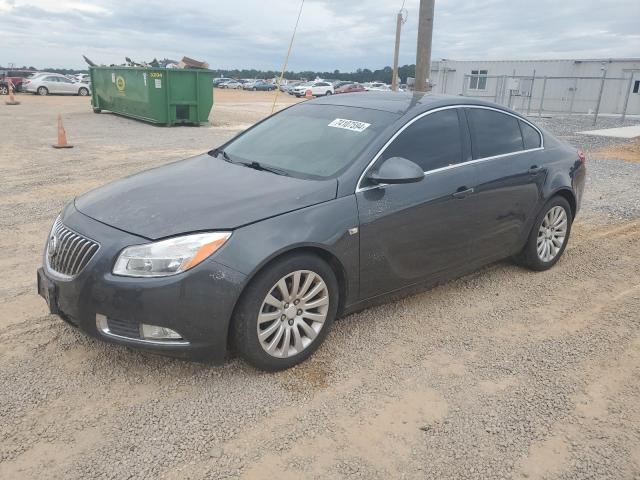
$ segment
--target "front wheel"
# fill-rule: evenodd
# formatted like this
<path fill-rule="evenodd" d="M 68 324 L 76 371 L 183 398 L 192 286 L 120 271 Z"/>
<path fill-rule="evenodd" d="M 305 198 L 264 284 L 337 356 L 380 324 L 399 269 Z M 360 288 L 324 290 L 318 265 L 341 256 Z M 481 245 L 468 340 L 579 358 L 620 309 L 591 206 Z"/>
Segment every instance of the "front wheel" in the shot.
<path fill-rule="evenodd" d="M 80 96 L 87 96 L 89 93 L 88 89 L 83 87 L 79 89 L 78 94 Z"/>
<path fill-rule="evenodd" d="M 45 87 L 39 87 L 37 90 L 37 94 L 42 96 L 46 96 L 49 93 L 47 88 Z"/>
<path fill-rule="evenodd" d="M 333 95 L 332 94 L 332 92 L 328 90 L 327 90 L 325 94 L 325 96 Z"/>
<path fill-rule="evenodd" d="M 232 323 L 232 340 L 237 352 L 248 362 L 261 370 L 276 371 L 292 367 L 308 358 L 323 342 L 337 314 L 339 295 L 338 283 L 332 268 L 319 257 L 309 254 L 293 254 L 278 261 L 259 273 L 247 288 L 241 299 Z"/>
<path fill-rule="evenodd" d="M 567 200 L 560 196 L 555 196 L 546 203 L 537 218 L 524 248 L 515 258 L 517 262 L 533 270 L 540 271 L 547 270 L 557 263 L 564 251 L 568 241 L 573 220 L 571 208 Z"/>
<path fill-rule="evenodd" d="M 3 95 L 7 95 L 9 91 L 7 86 L 5 85 L 0 85 L 0 94 Z"/>

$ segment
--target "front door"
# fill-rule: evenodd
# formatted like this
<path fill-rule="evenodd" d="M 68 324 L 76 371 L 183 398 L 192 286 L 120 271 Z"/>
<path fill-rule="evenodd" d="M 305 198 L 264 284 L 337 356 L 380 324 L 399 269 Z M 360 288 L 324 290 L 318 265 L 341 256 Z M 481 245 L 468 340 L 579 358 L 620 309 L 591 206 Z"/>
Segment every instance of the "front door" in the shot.
<path fill-rule="evenodd" d="M 469 258 L 474 212 L 473 206 L 475 174 L 475 165 L 461 163 L 466 152 L 458 109 L 446 109 L 427 114 L 407 126 L 380 156 L 373 168 L 389 157 L 402 157 L 414 161 L 426 171 L 425 179 L 417 183 L 374 186 L 364 182 L 356 194 L 360 224 L 360 299 L 366 299 L 432 278 L 465 265 Z"/>

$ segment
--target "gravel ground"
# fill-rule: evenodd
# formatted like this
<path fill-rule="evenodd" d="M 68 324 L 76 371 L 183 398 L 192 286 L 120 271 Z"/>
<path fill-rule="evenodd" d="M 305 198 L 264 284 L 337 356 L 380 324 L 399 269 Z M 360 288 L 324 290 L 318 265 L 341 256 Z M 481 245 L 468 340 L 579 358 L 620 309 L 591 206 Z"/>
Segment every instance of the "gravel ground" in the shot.
<path fill-rule="evenodd" d="M 0 478 L 217 479 L 229 478 L 338 479 L 640 478 L 640 188 L 640 163 L 603 159 L 592 153 L 620 141 L 573 134 L 591 127 L 586 117 L 541 119 L 541 124 L 590 152 L 587 194 L 564 257 L 550 272 L 532 273 L 505 261 L 421 294 L 349 316 L 336 324 L 323 347 L 307 363 L 277 375 L 260 373 L 233 359 L 220 368 L 149 355 L 91 340 L 49 314 L 35 292 L 35 271 L 49 226 L 63 204 L 74 195 L 114 178 L 211 148 L 270 111 L 269 95 L 258 92 L 219 93 L 211 127 L 162 129 L 107 114 L 93 115 L 85 98 L 19 96 L 20 107 L 0 107 L 0 120 L 15 126 L 12 135 L 4 137 L 0 160 L 4 178 L 0 185 L 1 267 L 11 273 L 0 278 Z M 73 150 L 55 151 L 48 146 L 55 140 L 55 114 L 61 110 Z"/>

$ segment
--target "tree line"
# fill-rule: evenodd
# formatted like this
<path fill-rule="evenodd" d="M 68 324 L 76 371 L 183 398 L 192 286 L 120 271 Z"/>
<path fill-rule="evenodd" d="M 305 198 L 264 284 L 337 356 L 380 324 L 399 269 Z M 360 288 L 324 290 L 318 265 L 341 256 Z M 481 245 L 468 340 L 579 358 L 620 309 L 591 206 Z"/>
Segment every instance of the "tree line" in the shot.
<path fill-rule="evenodd" d="M 311 80 L 317 78 L 350 81 L 360 83 L 376 81 L 383 82 L 388 84 L 392 83 L 393 69 L 388 66 L 378 70 L 362 69 L 360 68 L 353 72 L 340 72 L 339 70 L 329 71 L 303 71 L 299 72 L 285 71 L 284 78 L 292 80 L 304 79 Z M 234 69 L 230 70 L 220 69 L 213 69 L 216 77 L 243 78 L 278 78 L 281 72 L 272 70 L 242 69 Z M 398 74 L 402 83 L 406 83 L 407 77 L 411 77 L 415 78 L 415 64 L 399 67 Z"/>
<path fill-rule="evenodd" d="M 391 67 L 387 66 L 381 69 L 375 70 L 359 68 L 353 72 L 340 72 L 339 70 L 329 71 L 304 71 L 298 72 L 286 71 L 284 77 L 291 80 L 296 80 L 301 79 L 312 80 L 318 78 L 349 81 L 361 83 L 377 81 L 391 84 L 393 71 Z M 230 70 L 220 69 L 212 69 L 216 77 L 245 78 L 261 78 L 266 79 L 279 77 L 281 72 L 272 70 L 242 69 L 234 69 Z M 402 83 L 407 83 L 407 77 L 415 77 L 415 64 L 399 67 L 398 73 Z M 43 71 L 65 74 L 88 73 L 87 69 L 75 69 L 45 68 Z M 28 67 L 24 66 L 21 68 L 15 67 L 11 70 L 37 70 L 33 67 Z M 0 70 L 6 70 L 9 68 L 0 66 Z"/>

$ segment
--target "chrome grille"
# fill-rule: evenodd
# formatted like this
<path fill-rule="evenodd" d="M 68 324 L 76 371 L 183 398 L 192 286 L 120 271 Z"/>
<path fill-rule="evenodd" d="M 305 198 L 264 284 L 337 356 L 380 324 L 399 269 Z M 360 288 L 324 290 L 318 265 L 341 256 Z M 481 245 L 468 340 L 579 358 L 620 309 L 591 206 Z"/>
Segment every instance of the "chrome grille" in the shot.
<path fill-rule="evenodd" d="M 72 277 L 78 275 L 84 268 L 99 249 L 98 243 L 64 226 L 59 217 L 54 224 L 47 245 L 47 264 L 50 269 L 62 275 Z"/>

